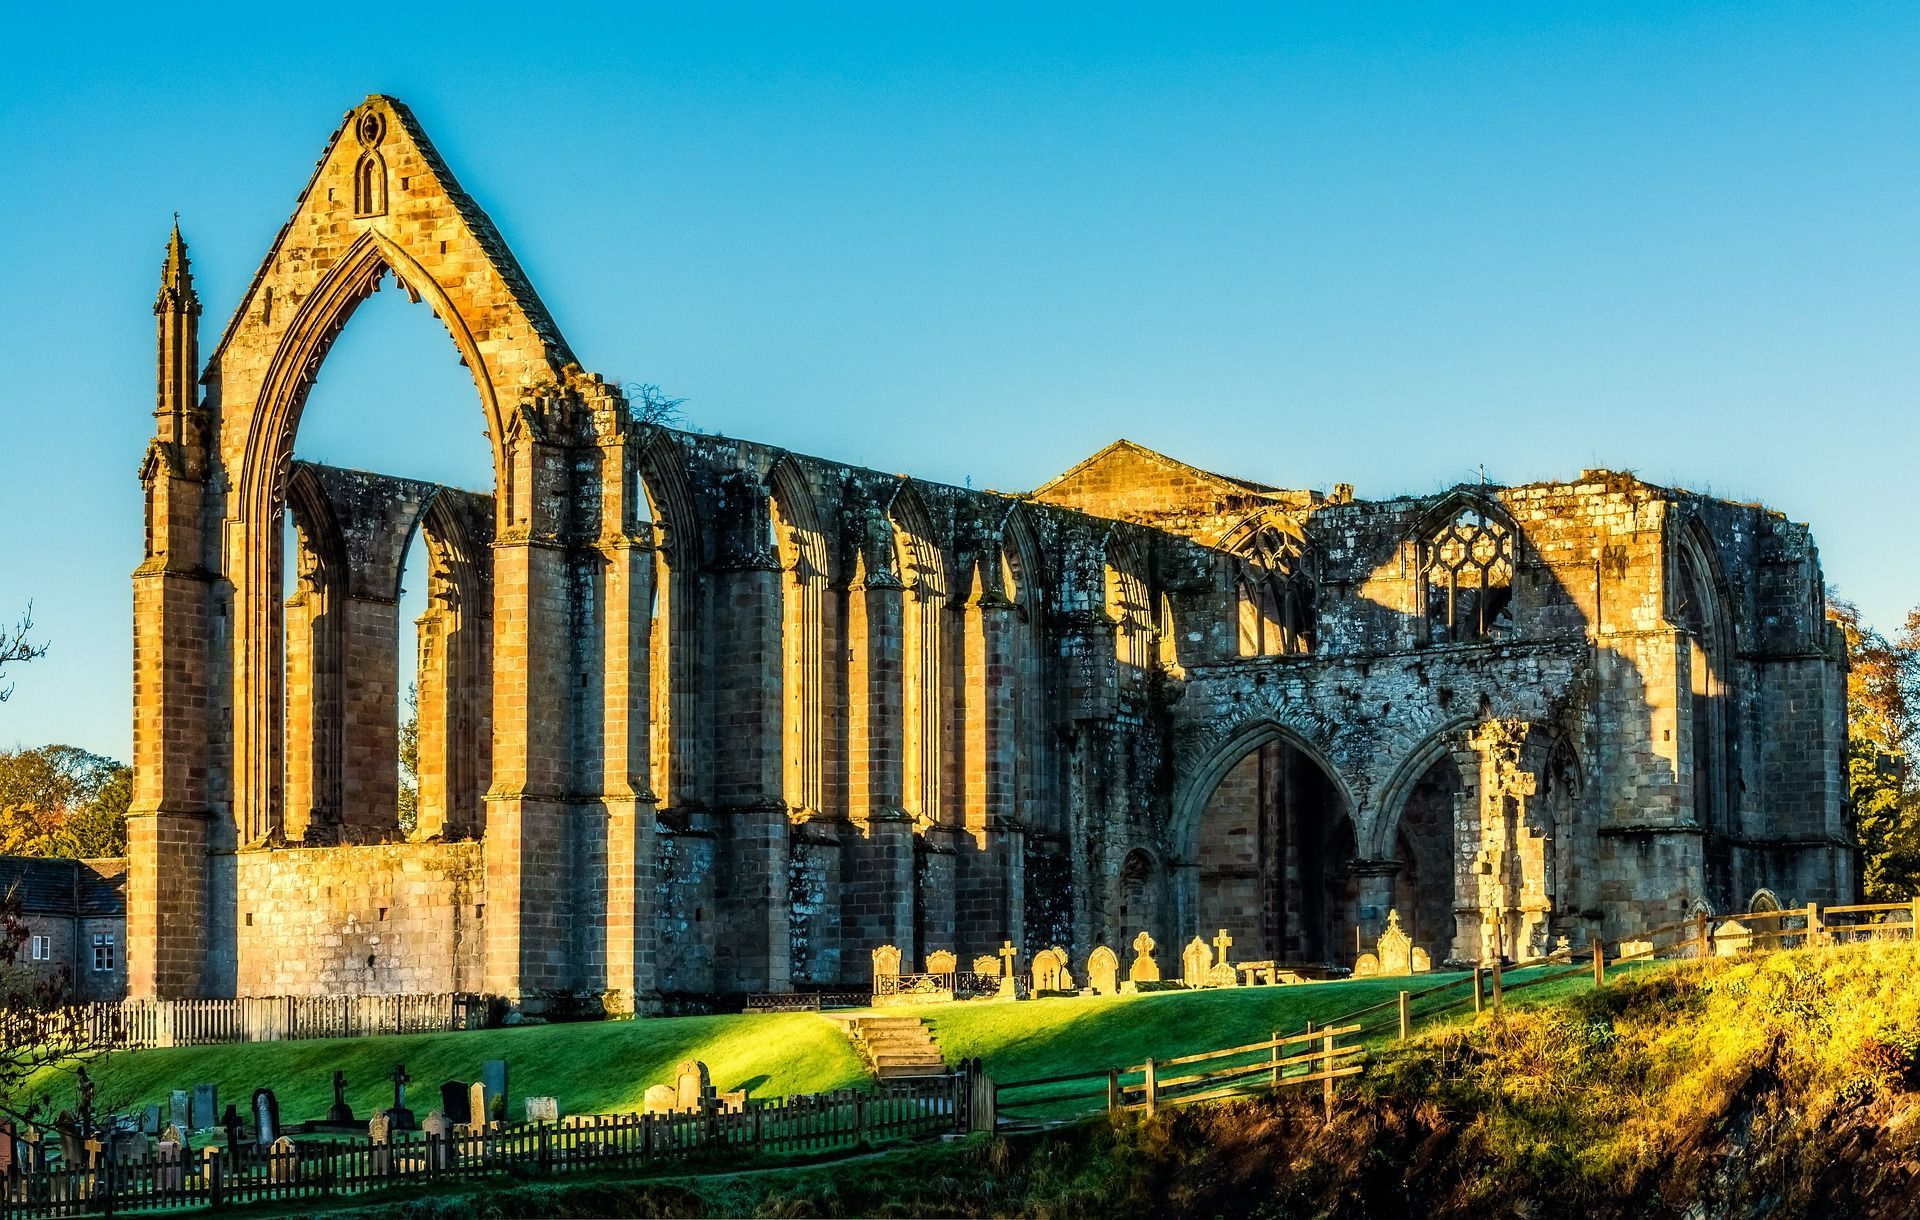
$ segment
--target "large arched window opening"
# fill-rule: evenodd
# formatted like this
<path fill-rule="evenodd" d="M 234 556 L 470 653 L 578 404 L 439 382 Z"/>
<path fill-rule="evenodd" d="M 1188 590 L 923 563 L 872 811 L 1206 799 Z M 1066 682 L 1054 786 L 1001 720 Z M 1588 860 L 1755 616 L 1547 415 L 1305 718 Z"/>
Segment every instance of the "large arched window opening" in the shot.
<path fill-rule="evenodd" d="M 1025 824 L 1050 834 L 1066 829 L 1054 788 L 1052 739 L 1047 712 L 1045 609 L 1039 547 L 1024 514 L 1016 508 L 1003 529 L 998 550 L 1002 585 L 1011 607 L 1010 655 L 1005 678 L 1012 686 L 1009 699 L 1013 722 L 1014 762 L 1014 811 Z"/>
<path fill-rule="evenodd" d="M 1245 520 L 1222 540 L 1221 548 L 1238 557 L 1237 588 L 1237 649 L 1241 656 L 1305 655 L 1314 650 L 1318 585 L 1318 559 L 1296 523 L 1276 513 L 1266 512 Z"/>
<path fill-rule="evenodd" d="M 946 822 L 942 776 L 946 695 L 944 663 L 945 612 L 947 599 L 946 565 L 924 508 L 908 487 L 896 495 L 891 512 L 896 569 L 904 588 L 901 618 L 902 693 L 902 784 L 904 806 L 921 828 Z"/>
<path fill-rule="evenodd" d="M 1105 567 L 1105 614 L 1113 625 L 1115 657 L 1121 668 L 1121 679 L 1137 678 L 1150 670 L 1153 661 L 1155 614 L 1146 579 L 1146 566 L 1137 546 L 1116 534 L 1108 537 Z"/>
<path fill-rule="evenodd" d="M 1738 831 L 1738 788 L 1737 722 L 1730 710 L 1733 643 L 1725 600 L 1720 595 L 1710 543 L 1697 528 L 1682 529 L 1674 548 L 1670 620 L 1684 631 L 1682 650 L 1686 665 L 1680 691 L 1686 710 L 1694 819 L 1716 841 L 1708 847 L 1709 885 L 1722 910 L 1734 897 L 1727 889 L 1730 858 L 1719 840 Z"/>
<path fill-rule="evenodd" d="M 430 834 L 476 832 L 488 750 L 491 645 L 476 638 L 491 631 L 490 574 L 493 456 L 483 432 L 464 446 L 440 439 L 459 435 L 473 386 L 438 321 L 404 294 L 373 292 L 334 343 L 303 405 L 276 550 L 283 598 L 277 636 L 282 712 L 277 728 L 281 772 L 276 834 L 299 842 L 375 841 L 417 832 L 420 788 L 418 737 L 424 722 L 430 754 L 459 758 L 454 786 L 440 768 L 429 774 Z M 450 498 L 432 524 L 425 520 L 442 487 Z M 424 719 L 417 699 L 425 675 L 429 699 Z"/>
<path fill-rule="evenodd" d="M 1516 536 L 1510 522 L 1484 502 L 1476 499 L 1444 517 L 1420 541 L 1420 570 L 1428 641 L 1438 644 L 1486 642 L 1506 636 L 1511 629 Z"/>
<path fill-rule="evenodd" d="M 800 471 L 789 461 L 776 466 L 770 478 L 769 517 L 773 547 L 779 563 L 782 666 L 783 796 L 792 816 L 803 821 L 824 809 L 826 711 L 824 707 L 824 623 L 827 564 L 825 546 L 810 492 Z"/>

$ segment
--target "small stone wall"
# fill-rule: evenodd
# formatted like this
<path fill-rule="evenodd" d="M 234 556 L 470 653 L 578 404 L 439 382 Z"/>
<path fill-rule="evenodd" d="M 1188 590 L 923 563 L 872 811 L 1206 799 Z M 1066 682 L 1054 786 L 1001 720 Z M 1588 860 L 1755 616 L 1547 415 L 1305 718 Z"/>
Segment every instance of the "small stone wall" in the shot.
<path fill-rule="evenodd" d="M 394 844 L 241 852 L 236 858 L 238 910 L 238 995 L 281 995 L 441 993 L 480 989 L 483 968 L 485 879 L 481 845 L 476 842 Z"/>

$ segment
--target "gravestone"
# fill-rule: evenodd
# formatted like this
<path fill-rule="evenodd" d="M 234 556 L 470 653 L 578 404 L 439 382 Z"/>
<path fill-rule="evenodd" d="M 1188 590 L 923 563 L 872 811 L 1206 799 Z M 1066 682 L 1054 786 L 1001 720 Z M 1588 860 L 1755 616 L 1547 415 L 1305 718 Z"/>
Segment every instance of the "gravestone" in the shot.
<path fill-rule="evenodd" d="M 526 1098 L 526 1121 L 530 1123 L 544 1122 L 556 1124 L 559 1120 L 559 1110 L 556 1097 L 548 1096 L 537 1096 Z"/>
<path fill-rule="evenodd" d="M 147 1137 L 137 1130 L 115 1129 L 108 1134 L 109 1156 L 115 1165 L 137 1164 L 149 1159 L 150 1147 Z"/>
<path fill-rule="evenodd" d="M 183 1129 L 175 1125 L 169 1125 L 163 1132 L 160 1138 L 162 1143 L 171 1143 L 180 1148 L 186 1148 L 189 1142 Z"/>
<path fill-rule="evenodd" d="M 46 1162 L 46 1155 L 41 1136 L 37 1129 L 30 1126 L 18 1134 L 15 1144 L 17 1162 L 22 1173 L 44 1170 Z"/>
<path fill-rule="evenodd" d="M 468 1085 L 468 1127 L 476 1130 L 485 1128 L 490 1122 L 484 1083 L 476 1081 Z"/>
<path fill-rule="evenodd" d="M 901 951 L 894 945 L 883 945 L 871 951 L 872 967 L 874 981 L 873 990 L 876 995 L 882 994 L 882 986 L 880 980 L 884 978 L 897 978 L 900 971 Z"/>
<path fill-rule="evenodd" d="M 1712 931 L 1712 942 L 1716 956 L 1736 956 L 1746 952 L 1752 947 L 1754 938 L 1752 929 L 1738 920 L 1730 919 L 1715 926 Z"/>
<path fill-rule="evenodd" d="M 179 1192 L 184 1184 L 184 1158 L 188 1153 L 185 1143 L 176 1139 L 162 1138 L 156 1149 L 157 1164 L 154 1177 L 157 1189 L 162 1192 Z M 178 1134 L 171 1125 L 168 1132 Z"/>
<path fill-rule="evenodd" d="M 432 1168 L 443 1171 L 450 1166 L 452 1149 L 451 1144 L 454 1125 L 449 1115 L 439 1109 L 431 1111 L 421 1128 L 427 1140 Z"/>
<path fill-rule="evenodd" d="M 1117 994 L 1118 958 L 1114 951 L 1105 946 L 1099 946 L 1090 955 L 1087 965 L 1088 983 L 1099 996 Z"/>
<path fill-rule="evenodd" d="M 394 1103 L 386 1112 L 393 1123 L 393 1129 L 400 1131 L 409 1131 L 417 1128 L 417 1123 L 412 1111 L 405 1106 L 405 1088 L 411 1079 L 403 1064 L 396 1064 L 391 1077 L 394 1090 Z"/>
<path fill-rule="evenodd" d="M 350 1124 L 355 1122 L 351 1109 L 345 1099 L 346 1079 L 344 1071 L 334 1070 L 332 1080 L 334 1099 L 327 1116 L 327 1122 L 338 1124 Z"/>
<path fill-rule="evenodd" d="M 219 1123 L 218 1090 L 215 1084 L 207 1083 L 195 1085 L 192 1091 L 192 1105 L 191 1116 L 193 1129 L 198 1130 L 215 1128 Z"/>
<path fill-rule="evenodd" d="M 678 1108 L 683 1111 L 704 1112 L 708 1109 L 713 1092 L 708 1069 L 703 1062 L 696 1060 L 684 1060 L 677 1066 L 675 1074 L 675 1084 Z"/>
<path fill-rule="evenodd" d="M 995 955 L 982 955 L 975 958 L 972 965 L 973 972 L 980 975 L 991 978 L 998 978 L 1000 974 L 1000 961 Z"/>
<path fill-rule="evenodd" d="M 1009 1000 L 1017 999 L 1016 967 L 1018 950 L 1008 939 L 1003 944 L 998 954 L 1004 964 L 1000 972 L 1000 983 L 999 998 Z"/>
<path fill-rule="evenodd" d="M 71 1112 L 62 1111 L 55 1121 L 55 1129 L 60 1138 L 62 1168 L 72 1169 L 85 1167 L 85 1141 Z"/>
<path fill-rule="evenodd" d="M 471 1104 L 468 1084 L 455 1080 L 447 1080 L 440 1086 L 441 1102 L 441 1110 L 448 1121 L 453 1124 L 466 1125 L 471 1124 Z"/>
<path fill-rule="evenodd" d="M 191 1094 L 189 1090 L 171 1090 L 168 1121 L 171 1126 L 184 1131 L 192 1128 Z"/>
<path fill-rule="evenodd" d="M 295 1145 L 289 1137 L 279 1136 L 268 1147 L 270 1181 L 277 1183 L 288 1183 L 298 1180 L 298 1157 Z"/>
<path fill-rule="evenodd" d="M 11 1120 L 0 1121 L 0 1179 L 12 1174 L 16 1163 L 16 1128 Z"/>
<path fill-rule="evenodd" d="M 1363 954 L 1355 961 L 1353 977 L 1388 976 L 1404 976 L 1428 972 L 1431 968 L 1430 959 L 1425 950 L 1414 948 L 1400 925 L 1397 910 L 1389 910 L 1387 925 L 1377 943 L 1377 953 Z"/>
<path fill-rule="evenodd" d="M 674 1085 L 660 1084 L 651 1086 L 644 1093 L 643 1113 L 650 1115 L 675 1113 L 678 1109 L 679 1099 L 678 1089 Z"/>
<path fill-rule="evenodd" d="M 1131 942 L 1136 955 L 1129 969 L 1129 981 L 1136 984 L 1143 982 L 1157 982 L 1161 980 L 1161 972 L 1152 955 L 1156 943 L 1149 933 L 1142 931 Z"/>
<path fill-rule="evenodd" d="M 243 1124 L 235 1106 L 229 1103 L 220 1124 L 225 1129 L 227 1150 L 230 1157 L 235 1158 L 231 1163 L 237 1164 L 240 1153 Z"/>
<path fill-rule="evenodd" d="M 141 1114 L 140 1130 L 147 1135 L 155 1135 L 161 1130 L 161 1107 L 156 1104 L 149 1104 Z"/>
<path fill-rule="evenodd" d="M 486 1120 L 506 1122 L 509 1102 L 509 1078 L 508 1061 L 503 1059 L 483 1060 L 481 1075 L 481 1081 L 485 1088 L 487 1099 Z"/>
<path fill-rule="evenodd" d="M 926 959 L 926 971 L 930 974 L 951 974 L 957 969 L 957 958 L 953 952 L 946 950 L 937 950 L 927 954 Z"/>
<path fill-rule="evenodd" d="M 1065 951 L 1057 946 L 1041 951 L 1034 956 L 1032 970 L 1033 987 L 1036 992 L 1063 991 L 1071 990 L 1073 986 Z"/>
<path fill-rule="evenodd" d="M 382 1175 L 389 1172 L 391 1161 L 390 1145 L 393 1128 L 391 1119 L 386 1112 L 378 1112 L 368 1122 L 368 1134 L 370 1145 L 369 1169 L 374 1175 Z"/>
<path fill-rule="evenodd" d="M 257 1149 L 272 1146 L 281 1136 L 280 1120 L 276 1096 L 271 1089 L 262 1088 L 256 1090 L 253 1096 L 254 1142 Z"/>
<path fill-rule="evenodd" d="M 1212 967 L 1212 953 L 1206 942 L 1196 935 L 1182 953 L 1182 983 L 1189 988 L 1205 987 Z"/>

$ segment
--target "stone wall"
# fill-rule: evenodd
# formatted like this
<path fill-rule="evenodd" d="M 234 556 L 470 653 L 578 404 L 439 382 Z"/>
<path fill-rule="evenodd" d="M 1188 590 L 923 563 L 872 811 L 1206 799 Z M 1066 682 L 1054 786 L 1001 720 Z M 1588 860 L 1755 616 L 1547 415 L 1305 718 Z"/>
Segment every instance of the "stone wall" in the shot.
<path fill-rule="evenodd" d="M 242 852 L 235 858 L 239 932 L 236 961 L 239 995 L 302 995 L 432 993 L 479 990 L 481 977 L 486 895 L 479 843 L 395 843 L 389 844 Z"/>

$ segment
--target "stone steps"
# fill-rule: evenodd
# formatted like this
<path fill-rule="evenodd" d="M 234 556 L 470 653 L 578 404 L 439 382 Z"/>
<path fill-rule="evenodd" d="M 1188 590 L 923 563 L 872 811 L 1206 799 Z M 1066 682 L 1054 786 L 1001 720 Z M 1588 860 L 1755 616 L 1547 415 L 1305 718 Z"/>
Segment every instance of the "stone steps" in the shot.
<path fill-rule="evenodd" d="M 944 1058 L 928 1027 L 921 1020 L 902 1017 L 862 1017 L 848 1019 L 845 1023 L 847 1035 L 869 1064 L 876 1078 L 880 1079 L 941 1074 L 947 1070 Z"/>

